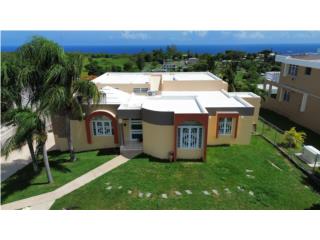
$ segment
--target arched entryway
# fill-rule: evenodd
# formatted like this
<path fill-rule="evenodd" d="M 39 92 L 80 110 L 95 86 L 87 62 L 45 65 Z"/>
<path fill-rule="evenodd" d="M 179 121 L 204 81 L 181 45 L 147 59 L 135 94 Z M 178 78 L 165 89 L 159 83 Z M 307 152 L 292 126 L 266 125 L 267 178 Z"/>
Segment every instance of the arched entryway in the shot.
<path fill-rule="evenodd" d="M 118 135 L 118 129 L 117 120 L 115 114 L 106 110 L 98 110 L 89 114 L 85 119 L 86 130 L 87 136 L 87 140 L 88 144 L 92 144 L 92 136 L 95 135 L 107 135 L 109 134 L 114 136 L 114 144 L 118 144 L 119 140 Z"/>

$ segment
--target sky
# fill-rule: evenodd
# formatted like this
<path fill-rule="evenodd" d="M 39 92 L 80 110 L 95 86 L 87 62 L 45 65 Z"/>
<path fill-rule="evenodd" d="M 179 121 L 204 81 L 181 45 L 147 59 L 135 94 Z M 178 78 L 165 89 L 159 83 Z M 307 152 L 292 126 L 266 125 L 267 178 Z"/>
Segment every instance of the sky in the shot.
<path fill-rule="evenodd" d="M 35 35 L 45 37 L 58 43 L 63 46 L 79 46 L 77 45 L 88 46 L 115 45 L 167 45 L 171 44 L 180 45 L 213 45 L 266 44 L 277 44 L 320 43 L 320 31 L 1 31 L 1 42 L 2 46 L 19 46 L 28 41 Z"/>

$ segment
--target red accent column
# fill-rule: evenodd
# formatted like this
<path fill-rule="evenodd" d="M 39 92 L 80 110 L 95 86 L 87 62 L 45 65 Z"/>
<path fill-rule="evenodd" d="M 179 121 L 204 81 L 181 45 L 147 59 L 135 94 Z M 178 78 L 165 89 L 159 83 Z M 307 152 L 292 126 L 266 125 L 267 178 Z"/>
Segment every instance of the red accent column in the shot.
<path fill-rule="evenodd" d="M 87 139 L 87 141 L 90 145 L 92 142 L 90 123 L 92 118 L 96 116 L 100 116 L 102 115 L 112 120 L 112 128 L 114 135 L 114 143 L 117 144 L 118 144 L 118 127 L 117 120 L 113 115 L 106 111 L 99 110 L 99 111 L 92 112 L 92 113 L 87 116 L 86 116 L 85 120 Z"/>
<path fill-rule="evenodd" d="M 204 135 L 203 144 L 203 161 L 207 160 L 206 159 L 207 142 L 208 128 L 208 114 L 175 114 L 174 117 L 174 160 L 176 160 L 177 154 L 177 127 L 182 123 L 186 121 L 196 121 L 203 125 L 204 131 L 203 137 Z"/>

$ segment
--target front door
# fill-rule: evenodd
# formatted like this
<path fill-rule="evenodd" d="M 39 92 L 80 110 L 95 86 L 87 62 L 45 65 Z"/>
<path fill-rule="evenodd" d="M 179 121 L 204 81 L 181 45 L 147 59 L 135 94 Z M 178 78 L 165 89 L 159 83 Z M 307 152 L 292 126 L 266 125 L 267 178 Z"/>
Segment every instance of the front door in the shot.
<path fill-rule="evenodd" d="M 140 119 L 130 119 L 130 140 L 135 141 L 137 141 L 142 142 L 143 138 L 142 129 L 142 120 Z"/>

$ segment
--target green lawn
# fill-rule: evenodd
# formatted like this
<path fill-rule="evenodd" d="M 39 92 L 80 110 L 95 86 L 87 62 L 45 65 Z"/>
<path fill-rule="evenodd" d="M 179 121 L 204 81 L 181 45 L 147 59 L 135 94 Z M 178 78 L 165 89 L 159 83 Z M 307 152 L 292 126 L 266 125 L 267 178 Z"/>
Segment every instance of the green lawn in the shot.
<path fill-rule="evenodd" d="M 308 183 L 307 179 L 294 167 L 271 145 L 259 136 L 253 136 L 251 145 L 243 145 L 208 147 L 207 156 L 207 162 L 184 162 L 168 163 L 143 155 L 139 156 L 88 184 L 56 201 L 51 209 L 185 209 L 299 209 L 320 208 L 320 195 Z M 151 198 L 139 197 L 139 192 L 152 193 Z M 218 190 L 220 195 L 216 196 L 211 193 L 212 188 Z M 191 190 L 193 194 L 188 196 L 184 190 Z M 181 191 L 183 196 L 177 196 L 174 191 Z M 163 193 L 168 195 L 167 199 L 160 198 Z M 202 194 L 206 190 L 210 192 L 210 196 Z M 112 190 L 107 190 L 108 183 L 112 186 Z M 225 188 L 229 188 L 232 193 L 226 193 Z M 249 195 L 249 191 L 253 191 L 254 196 Z M 238 185 L 243 191 L 237 190 Z M 134 191 L 128 195 L 128 190 Z M 246 172 L 246 170 L 253 170 L 253 172 Z M 248 178 L 246 174 L 255 178 Z"/>
<path fill-rule="evenodd" d="M 113 158 L 115 152 L 99 151 L 92 151 L 88 152 L 77 153 L 77 162 L 70 162 L 68 153 L 53 152 L 49 153 L 49 158 L 52 174 L 54 179 L 54 183 L 50 184 L 47 181 L 47 177 L 43 165 L 40 172 L 34 174 L 31 164 L 20 170 L 5 181 L 1 183 L 1 202 L 2 204 L 26 198 L 54 190 L 100 165 Z"/>

